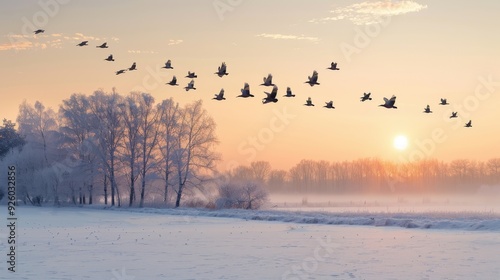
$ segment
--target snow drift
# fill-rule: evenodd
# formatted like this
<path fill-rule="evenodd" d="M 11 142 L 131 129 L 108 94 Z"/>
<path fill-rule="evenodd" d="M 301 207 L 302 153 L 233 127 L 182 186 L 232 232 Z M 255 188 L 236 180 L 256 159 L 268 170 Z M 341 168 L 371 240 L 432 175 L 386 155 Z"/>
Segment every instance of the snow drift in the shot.
<path fill-rule="evenodd" d="M 313 224 L 344 225 L 376 226 L 381 227 L 387 226 L 396 227 L 426 229 L 450 229 L 478 231 L 500 231 L 500 215 L 488 212 L 478 212 L 480 213 L 468 212 L 464 213 L 460 212 L 394 213 L 346 212 L 339 213 L 323 212 L 284 211 L 278 210 L 235 210 L 237 209 L 223 210 L 191 209 L 182 208 L 177 209 L 135 208 L 107 208 L 107 209 L 119 211 L 128 211 L 144 213 L 170 215 L 215 217 L 234 218 L 248 220 L 271 221 L 277 221 L 295 223 Z"/>

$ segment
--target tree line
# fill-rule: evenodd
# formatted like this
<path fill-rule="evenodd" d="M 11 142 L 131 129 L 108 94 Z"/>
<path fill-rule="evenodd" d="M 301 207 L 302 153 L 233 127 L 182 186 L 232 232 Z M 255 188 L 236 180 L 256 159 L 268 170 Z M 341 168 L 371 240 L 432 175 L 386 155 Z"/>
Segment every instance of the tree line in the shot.
<path fill-rule="evenodd" d="M 500 158 L 493 158 L 486 161 L 477 161 L 466 159 L 459 159 L 448 162 L 440 161 L 436 159 L 425 159 L 420 161 L 400 163 L 383 160 L 376 158 L 364 158 L 355 160 L 338 162 L 303 160 L 288 170 L 273 169 L 270 163 L 265 161 L 257 161 L 249 164 L 236 167 L 227 175 L 228 180 L 234 180 L 253 181 L 265 185 L 268 191 L 276 193 L 325 193 L 346 194 L 377 193 L 381 194 L 400 193 L 472 193 L 478 191 L 483 185 L 500 190 Z"/>
<path fill-rule="evenodd" d="M 171 199 L 176 207 L 180 205 L 185 193 L 192 193 L 211 180 L 219 156 L 215 150 L 218 140 L 215 134 L 216 123 L 204 108 L 201 100 L 182 106 L 170 98 L 157 103 L 150 94 L 133 92 L 126 96 L 117 93 L 98 90 L 91 95 L 73 94 L 67 99 L 63 100 L 57 112 L 37 101 L 32 105 L 25 101 L 20 105 L 17 120 L 18 132 L 23 142 L 14 149 L 4 155 L 2 164 L 16 165 L 18 171 L 17 180 L 18 199 L 37 206 L 43 203 L 52 202 L 56 205 L 63 203 L 94 204 L 96 198 L 104 204 L 114 206 L 126 205 L 143 207 L 148 200 L 169 204 Z M 13 124 L 9 122 L 6 127 L 13 128 Z"/>

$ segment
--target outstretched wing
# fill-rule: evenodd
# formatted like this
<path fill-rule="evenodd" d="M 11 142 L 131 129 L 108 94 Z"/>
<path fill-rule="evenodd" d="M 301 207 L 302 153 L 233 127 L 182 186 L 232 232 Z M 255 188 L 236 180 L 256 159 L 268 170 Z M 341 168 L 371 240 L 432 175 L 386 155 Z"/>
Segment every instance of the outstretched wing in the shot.
<path fill-rule="evenodd" d="M 310 80 L 311 80 L 312 83 L 316 83 L 318 79 L 318 75 L 317 71 L 313 71 L 313 74 Z"/>
<path fill-rule="evenodd" d="M 395 104 L 396 100 L 396 96 L 393 95 L 389 101 L 389 105 L 392 106 Z"/>
<path fill-rule="evenodd" d="M 274 86 L 272 91 L 269 97 L 272 99 L 275 99 L 277 95 L 278 87 L 276 86 Z"/>
<path fill-rule="evenodd" d="M 272 74 L 268 74 L 267 78 L 265 82 L 266 83 L 271 84 L 272 82 Z"/>

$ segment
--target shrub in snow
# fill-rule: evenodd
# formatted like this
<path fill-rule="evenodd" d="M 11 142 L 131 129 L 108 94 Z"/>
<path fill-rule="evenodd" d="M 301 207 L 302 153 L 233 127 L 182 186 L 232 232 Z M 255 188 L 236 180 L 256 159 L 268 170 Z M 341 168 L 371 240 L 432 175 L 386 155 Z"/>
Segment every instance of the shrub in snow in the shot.
<path fill-rule="evenodd" d="M 199 198 L 192 198 L 188 200 L 184 203 L 184 206 L 191 208 L 202 208 L 207 206 L 207 202 L 206 201 Z"/>
<path fill-rule="evenodd" d="M 261 186 L 257 184 L 252 182 L 239 184 L 235 183 L 230 183 L 219 186 L 218 191 L 218 197 L 215 202 L 215 206 L 219 209 L 228 208 L 253 209 L 257 209 L 261 207 L 267 200 L 268 194 Z"/>

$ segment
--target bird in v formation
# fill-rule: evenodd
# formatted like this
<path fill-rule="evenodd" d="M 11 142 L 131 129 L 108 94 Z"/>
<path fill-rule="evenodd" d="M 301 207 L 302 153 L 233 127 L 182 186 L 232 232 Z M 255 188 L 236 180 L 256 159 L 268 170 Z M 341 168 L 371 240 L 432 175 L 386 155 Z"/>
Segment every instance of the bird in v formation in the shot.
<path fill-rule="evenodd" d="M 263 92 L 267 95 L 262 100 L 263 104 L 278 102 L 277 96 L 278 88 L 272 81 L 273 77 L 270 72 L 263 80 L 262 86 L 272 86 L 273 88 L 271 92 Z M 390 109 L 398 109 L 395 105 L 396 100 L 396 96 L 393 95 L 390 99 L 383 97 L 384 103 L 378 106 Z M 315 69 L 310 77 L 308 75 L 306 83 L 312 87 L 316 85 L 321 85 L 318 81 L 318 73 Z M 192 89 L 197 90 L 194 86 L 194 78 L 199 77 L 193 72 L 189 71 L 185 78 L 191 78 L 191 80 L 184 89 L 188 91 Z M 218 77 L 223 77 L 228 75 L 226 62 L 222 62 L 215 73 Z M 250 87 L 248 83 L 245 83 L 240 95 L 236 96 L 244 98 L 253 97 L 255 96 L 250 93 Z M 127 71 L 132 71 L 137 70 L 136 62 L 135 62 L 128 68 L 119 70 L 114 73 L 117 75 L 123 74 Z M 221 89 L 219 93 L 215 95 L 214 99 L 219 101 L 227 99 L 224 96 L 224 89 Z M 368 100 L 372 100 L 371 92 L 363 93 L 363 95 L 360 99 L 360 101 L 364 102 Z M 172 61 L 168 59 L 162 68 L 167 69 L 174 69 L 172 65 Z M 330 67 L 326 68 L 329 70 L 339 70 L 337 62 L 331 62 Z M 165 84 L 173 86 L 178 86 L 176 76 L 174 75 L 171 81 Z M 295 94 L 293 94 L 290 87 L 287 87 L 286 94 L 282 97 L 295 97 Z M 324 108 L 335 109 L 331 100 L 329 102 L 325 102 Z M 109 48 L 106 41 L 100 45 L 97 45 L 96 48 L 106 49 Z M 89 42 L 86 40 L 75 45 L 81 47 L 88 46 Z M 440 102 L 439 105 L 449 105 L 446 98 L 440 98 Z M 304 105 L 309 106 L 314 106 L 310 97 L 309 97 Z M 429 104 L 424 109 L 424 113 L 432 113 Z M 115 61 L 114 57 L 111 53 L 105 60 L 108 61 Z M 42 29 L 32 31 L 36 35 L 46 32 Z M 452 112 L 450 118 L 458 118 L 458 112 Z M 472 121 L 470 120 L 464 126 L 468 128 L 472 127 Z"/>

